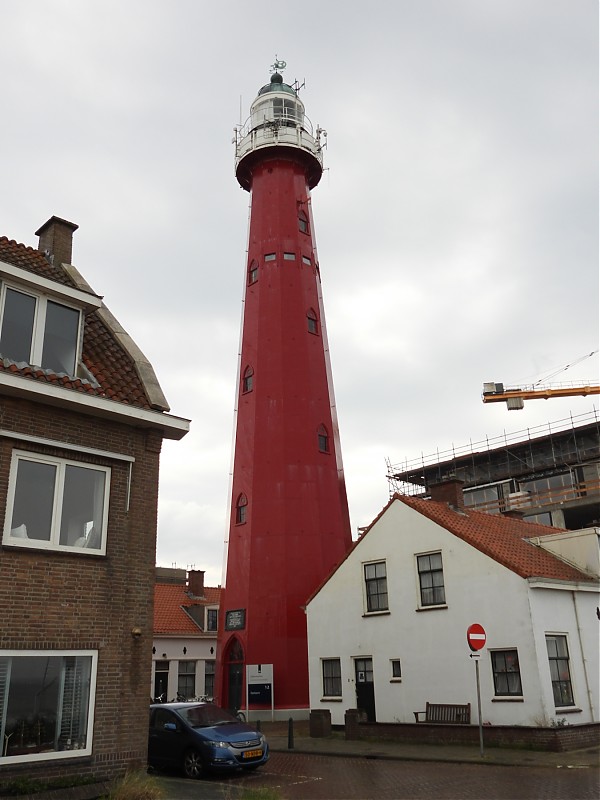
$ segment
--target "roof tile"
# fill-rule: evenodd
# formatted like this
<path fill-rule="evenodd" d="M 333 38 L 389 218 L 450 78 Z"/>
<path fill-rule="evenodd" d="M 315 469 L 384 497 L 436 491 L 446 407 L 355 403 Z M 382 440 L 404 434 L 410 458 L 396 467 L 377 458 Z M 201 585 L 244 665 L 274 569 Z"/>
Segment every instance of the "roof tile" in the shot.
<path fill-rule="evenodd" d="M 462 511 L 455 511 L 446 503 L 396 494 L 393 499 L 397 499 L 432 520 L 494 560 L 524 578 L 535 577 L 570 581 L 594 581 L 594 578 L 563 561 L 546 550 L 529 540 L 539 537 L 563 533 L 565 529 L 559 529 L 497 514 L 491 514 L 466 508 Z"/>
<path fill-rule="evenodd" d="M 164 584 L 156 583 L 155 587 L 154 604 L 154 635 L 178 635 L 185 636 L 202 634 L 204 631 L 194 621 L 184 609 L 193 606 L 199 606 L 218 605 L 220 598 L 221 588 L 205 587 L 205 596 L 201 599 L 192 599 L 187 593 L 187 588 L 185 584 Z"/>

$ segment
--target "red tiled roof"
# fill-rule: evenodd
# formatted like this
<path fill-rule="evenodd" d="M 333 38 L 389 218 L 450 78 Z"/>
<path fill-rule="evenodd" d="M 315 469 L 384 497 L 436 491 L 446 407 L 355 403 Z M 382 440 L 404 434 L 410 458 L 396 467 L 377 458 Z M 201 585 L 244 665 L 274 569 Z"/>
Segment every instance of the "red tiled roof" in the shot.
<path fill-rule="evenodd" d="M 205 587 L 203 599 L 192 599 L 186 592 L 186 584 L 155 584 L 154 605 L 154 635 L 197 635 L 204 632 L 200 626 L 191 618 L 184 608 L 194 606 L 219 605 L 221 588 Z"/>
<path fill-rule="evenodd" d="M 571 566 L 552 554 L 527 540 L 538 537 L 564 533 L 564 529 L 555 528 L 501 515 L 494 515 L 465 508 L 461 513 L 455 511 L 446 503 L 406 496 L 395 493 L 370 524 L 360 538 L 354 542 L 346 554 L 312 593 L 307 600 L 306 605 L 315 597 L 356 548 L 395 501 L 400 501 L 427 517 L 494 560 L 524 578 L 534 577 L 572 581 L 584 581 L 597 582 L 596 578 Z"/>
<path fill-rule="evenodd" d="M 594 581 L 594 578 L 570 565 L 528 540 L 537 537 L 563 533 L 564 529 L 559 529 L 497 514 L 489 514 L 467 508 L 460 512 L 454 510 L 446 503 L 395 494 L 392 500 L 397 499 L 430 519 L 497 562 L 524 578 L 535 577 L 570 581 Z"/>
<path fill-rule="evenodd" d="M 33 369 L 29 366 L 0 357 L 0 371 L 13 373 L 25 378 L 61 386 L 65 388 L 117 401 L 148 410 L 152 408 L 132 358 L 114 337 L 111 331 L 96 312 L 85 315 L 82 360 L 93 377 L 92 381 L 83 378 L 58 374 L 46 369 Z M 51 264 L 40 251 L 1 236 L 0 241 L 0 260 L 50 280 L 73 288 L 77 288 L 68 273 L 59 265 Z"/>

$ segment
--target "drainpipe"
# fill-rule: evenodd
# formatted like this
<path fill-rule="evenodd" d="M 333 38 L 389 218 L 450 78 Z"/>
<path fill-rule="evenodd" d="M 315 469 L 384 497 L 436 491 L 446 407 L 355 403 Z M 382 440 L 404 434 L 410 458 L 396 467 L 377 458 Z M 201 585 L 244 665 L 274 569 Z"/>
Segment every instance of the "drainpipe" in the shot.
<path fill-rule="evenodd" d="M 571 593 L 574 609 L 579 641 L 580 649 L 584 672 L 587 693 L 591 716 L 591 721 L 595 723 L 594 714 L 594 708 L 587 667 L 587 661 L 585 657 L 582 638 L 582 633 L 579 618 L 578 609 L 576 601 L 576 593 L 573 589 Z"/>

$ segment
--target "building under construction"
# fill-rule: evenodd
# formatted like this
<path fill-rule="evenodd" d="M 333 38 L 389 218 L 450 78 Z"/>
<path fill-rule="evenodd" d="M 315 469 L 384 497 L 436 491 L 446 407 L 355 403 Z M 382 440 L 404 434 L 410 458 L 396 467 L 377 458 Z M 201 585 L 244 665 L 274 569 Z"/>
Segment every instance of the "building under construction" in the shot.
<path fill-rule="evenodd" d="M 528 520 L 572 530 L 600 525 L 600 417 L 595 409 L 589 413 L 477 442 L 413 459 L 400 464 L 388 464 L 388 478 L 392 492 L 428 497 L 431 485 L 454 476 L 464 482 L 465 505 L 490 513 L 520 512 Z"/>

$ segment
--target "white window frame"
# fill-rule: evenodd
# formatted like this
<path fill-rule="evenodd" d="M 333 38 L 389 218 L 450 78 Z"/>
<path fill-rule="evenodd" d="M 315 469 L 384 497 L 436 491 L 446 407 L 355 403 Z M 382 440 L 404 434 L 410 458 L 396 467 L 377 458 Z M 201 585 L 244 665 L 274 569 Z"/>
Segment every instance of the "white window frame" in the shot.
<path fill-rule="evenodd" d="M 364 611 L 364 616 L 373 616 L 390 614 L 389 593 L 389 579 L 387 567 L 387 561 L 384 557 L 364 562 L 362 562 L 361 567 L 363 595 Z M 386 594 L 387 598 L 387 605 L 385 608 L 369 610 L 369 597 L 367 591 L 367 583 L 375 580 L 379 581 L 382 577 L 367 579 L 366 574 L 366 567 L 373 566 L 383 564 L 385 569 Z"/>
<path fill-rule="evenodd" d="M 206 618 L 206 622 L 205 633 L 216 633 L 218 630 L 218 606 L 209 606 L 205 608 Z M 209 611 L 214 611 L 216 615 L 216 623 L 214 628 L 209 628 Z"/>
<path fill-rule="evenodd" d="M 554 695 L 554 683 L 552 679 L 552 674 L 551 663 L 556 659 L 551 659 L 547 652 L 546 655 L 550 680 L 550 690 L 552 701 L 554 704 L 556 712 L 561 712 L 573 709 L 577 709 L 576 694 L 574 675 L 571 644 L 569 634 L 565 631 L 544 631 L 544 641 L 547 651 L 547 644 L 548 638 L 559 638 L 564 639 L 566 645 L 567 653 L 566 659 L 562 656 L 560 660 L 566 660 L 569 673 L 569 683 L 572 699 L 572 703 L 563 704 L 561 703 L 557 704 Z"/>
<path fill-rule="evenodd" d="M 391 658 L 390 661 L 390 682 L 402 682 L 402 673 L 401 658 Z M 398 664 L 400 675 L 394 675 L 394 664 Z"/>
<path fill-rule="evenodd" d="M 322 657 L 321 662 L 322 698 L 332 698 L 341 700 L 343 692 L 342 671 L 341 659 L 338 657 Z M 334 694 L 327 694 L 325 691 L 325 680 L 332 681 L 339 681 L 339 692 Z M 325 663 L 330 664 L 336 664 L 339 668 L 339 675 L 330 676 L 332 675 L 325 676 Z"/>
<path fill-rule="evenodd" d="M 417 610 L 443 609 L 448 607 L 446 579 L 443 554 L 441 549 L 438 549 L 414 554 L 414 567 L 416 578 L 416 587 L 418 603 Z M 441 560 L 442 565 L 441 570 L 443 578 L 444 601 L 440 603 L 424 604 L 422 600 L 421 573 L 419 570 L 419 563 L 418 559 L 421 557 L 431 556 L 433 555 L 439 555 Z"/>
<path fill-rule="evenodd" d="M 490 666 L 492 681 L 492 685 L 494 689 L 494 700 L 516 700 L 523 699 L 523 682 L 518 649 L 515 645 L 506 647 L 494 648 L 489 650 Z M 515 652 L 518 666 L 518 670 L 495 670 L 494 665 L 494 658 L 497 653 L 507 654 Z M 497 674 L 506 676 L 507 686 L 510 682 L 509 677 L 513 673 L 517 673 L 521 690 L 520 693 L 507 691 L 503 693 L 497 691 L 496 678 Z"/>
<path fill-rule="evenodd" d="M 105 555 L 106 549 L 111 473 L 111 468 L 89 463 L 39 454 L 34 452 L 14 449 L 12 453 L 4 529 L 2 543 L 8 545 L 73 553 L 83 553 L 97 555 Z M 68 466 L 94 470 L 105 474 L 104 495 L 102 506 L 101 547 L 95 548 L 60 544 L 60 527 L 66 468 Z M 20 460 L 50 465 L 57 468 L 52 514 L 51 535 L 49 541 L 15 535 L 11 529 L 18 468 Z"/>
<path fill-rule="evenodd" d="M 3 756 L 0 750 L 0 767 L 12 764 L 74 758 L 92 755 L 97 670 L 98 652 L 94 650 L 0 650 L 0 658 L 38 657 L 42 658 L 51 657 L 91 657 L 89 696 L 87 714 L 86 744 L 84 748 L 58 751 L 54 750 L 46 752 L 8 756 Z M 5 686 L 0 686 L 3 695 L 0 699 L 0 739 L 4 746 L 5 722 L 2 709 L 6 702 L 10 681 L 7 681 Z M 14 661 L 13 660 L 9 670 L 13 670 Z"/>
<path fill-rule="evenodd" d="M 47 307 L 49 301 L 78 312 L 79 320 L 75 346 L 75 355 L 72 376 L 76 376 L 81 357 L 83 318 L 82 308 L 75 304 L 67 302 L 61 297 L 57 297 L 32 290 L 28 287 L 24 287 L 17 284 L 7 283 L 3 281 L 0 294 L 0 334 L 3 327 L 6 293 L 9 289 L 34 299 L 35 307 L 30 355 L 28 363 L 34 366 L 45 368 L 42 362 L 45 335 Z"/>

